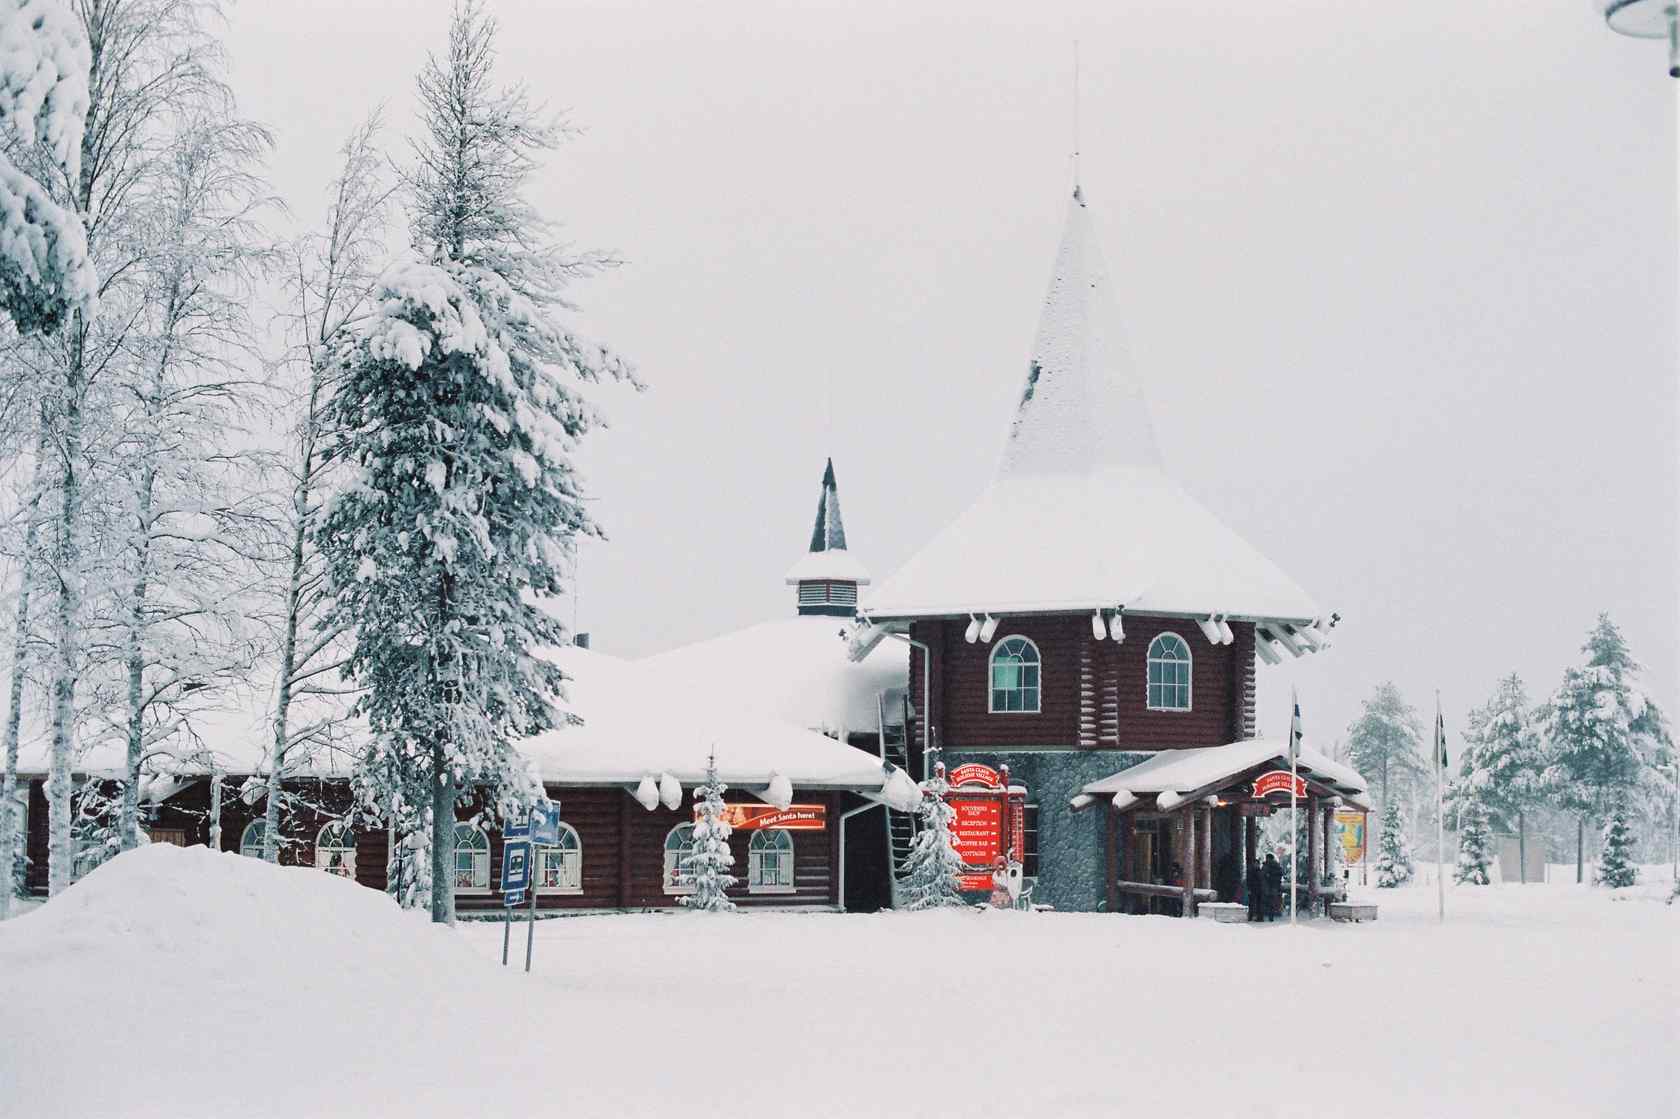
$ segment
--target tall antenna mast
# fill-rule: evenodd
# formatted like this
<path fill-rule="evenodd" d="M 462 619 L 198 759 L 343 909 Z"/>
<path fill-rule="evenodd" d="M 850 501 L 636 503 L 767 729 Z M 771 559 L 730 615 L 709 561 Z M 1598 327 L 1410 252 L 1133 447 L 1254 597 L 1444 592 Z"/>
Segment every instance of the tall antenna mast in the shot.
<path fill-rule="evenodd" d="M 1076 195 L 1080 186 L 1080 85 L 1079 62 L 1079 41 L 1075 40 L 1073 46 L 1074 65 L 1073 70 L 1073 165 Z"/>

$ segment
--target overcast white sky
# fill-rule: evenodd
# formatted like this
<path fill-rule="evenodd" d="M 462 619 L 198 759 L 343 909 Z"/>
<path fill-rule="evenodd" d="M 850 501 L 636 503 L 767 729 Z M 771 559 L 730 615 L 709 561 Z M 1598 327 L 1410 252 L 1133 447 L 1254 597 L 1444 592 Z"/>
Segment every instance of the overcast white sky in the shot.
<path fill-rule="evenodd" d="M 1340 735 L 1375 682 L 1393 677 L 1421 709 L 1438 686 L 1455 729 L 1504 672 L 1520 670 L 1536 695 L 1552 687 L 1600 609 L 1622 624 L 1660 699 L 1676 699 L 1675 107 L 1660 47 L 1611 35 L 1584 0 L 1277 0 L 1264 4 L 1114 3 L 608 3 L 499 0 L 504 72 L 588 129 L 547 167 L 533 199 L 584 245 L 620 250 L 629 265 L 577 289 L 581 328 L 632 356 L 651 390 L 613 399 L 614 426 L 584 456 L 610 543 L 585 550 L 579 620 L 604 651 L 638 656 L 792 611 L 781 576 L 806 545 L 825 454 L 834 455 L 851 548 L 883 577 L 969 502 L 990 478 L 1019 389 L 1071 179 L 1071 41 L 1079 39 L 1083 66 L 1083 172 L 1169 470 L 1344 619 L 1335 648 L 1311 662 L 1262 671 L 1262 728 L 1281 729 L 1290 682 L 1299 683 L 1310 736 Z M 411 122 L 413 72 L 445 35 L 447 0 L 268 0 L 237 5 L 229 38 L 242 110 L 276 130 L 275 184 L 300 219 L 314 219 L 342 137 L 373 104 L 387 104 L 394 151 Z"/>

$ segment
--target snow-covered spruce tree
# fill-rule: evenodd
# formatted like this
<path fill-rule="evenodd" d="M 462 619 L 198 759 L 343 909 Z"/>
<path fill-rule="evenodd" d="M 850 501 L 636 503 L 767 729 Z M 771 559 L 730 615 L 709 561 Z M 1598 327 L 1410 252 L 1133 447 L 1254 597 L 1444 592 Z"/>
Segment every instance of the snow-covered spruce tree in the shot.
<path fill-rule="evenodd" d="M 1469 713 L 1469 729 L 1462 742 L 1459 773 L 1446 790 L 1447 811 L 1461 811 L 1472 801 L 1482 807 L 1492 824 L 1516 832 L 1519 840 L 1519 861 L 1526 876 L 1527 814 L 1543 803 L 1545 792 L 1541 778 L 1546 762 L 1537 719 L 1520 677 L 1514 673 L 1500 680 L 1488 702 Z"/>
<path fill-rule="evenodd" d="M 943 907 L 958 907 L 967 905 L 960 893 L 961 858 L 956 848 L 951 828 L 955 813 L 946 799 L 949 789 L 943 762 L 935 764 L 933 776 L 922 784 L 922 800 L 918 810 L 921 823 L 905 862 L 905 871 L 900 881 L 901 893 L 907 909 L 914 911 Z"/>
<path fill-rule="evenodd" d="M 698 816 L 694 825 L 692 840 L 678 879 L 692 888 L 693 892 L 680 898 L 681 906 L 703 912 L 733 912 L 737 906 L 726 895 L 726 891 L 737 883 L 737 878 L 728 872 L 734 861 L 728 842 L 732 829 L 725 816 L 724 793 L 728 787 L 719 779 L 714 753 L 708 760 L 705 781 L 695 792 Z"/>
<path fill-rule="evenodd" d="M 384 258 L 388 203 L 393 190 L 382 175 L 384 161 L 375 143 L 381 122 L 375 113 L 354 130 L 341 149 L 343 164 L 330 186 L 327 213 L 320 229 L 297 240 L 285 250 L 290 306 L 284 317 L 291 342 L 284 369 L 293 376 L 286 408 L 292 420 L 292 450 L 285 462 L 287 549 L 280 565 L 274 717 L 266 767 L 267 786 L 264 858 L 276 862 L 284 784 L 288 773 L 319 754 L 342 748 L 349 706 L 337 675 L 344 653 L 344 626 L 321 626 L 325 603 L 313 589 L 321 582 L 322 564 L 311 533 L 323 490 L 330 482 L 331 460 L 324 455 L 325 409 L 335 368 L 334 349 L 369 311 Z M 428 866 L 423 891 L 413 866 L 415 813 L 400 809 L 401 797 L 392 797 L 383 815 L 390 831 L 388 884 L 391 893 L 407 906 L 430 893 Z"/>
<path fill-rule="evenodd" d="M 1491 834 L 1485 809 L 1475 799 L 1467 799 L 1460 804 L 1461 824 L 1458 853 L 1454 871 L 1454 882 L 1463 885 L 1488 885 L 1491 881 L 1490 868 L 1492 859 Z"/>
<path fill-rule="evenodd" d="M 1385 682 L 1377 687 L 1370 698 L 1364 701 L 1362 715 L 1349 727 L 1348 754 L 1354 768 L 1376 781 L 1379 804 L 1385 812 L 1392 799 L 1410 804 L 1415 786 L 1430 774 L 1425 765 L 1422 726 L 1416 713 L 1392 682 Z"/>
<path fill-rule="evenodd" d="M 1618 797 L 1613 800 L 1608 820 L 1603 830 L 1600 860 L 1595 875 L 1595 883 L 1611 887 L 1631 886 L 1637 882 L 1638 870 L 1634 855 L 1634 839 L 1625 798 Z"/>
<path fill-rule="evenodd" d="M 91 309 L 95 301 L 96 277 L 89 257 L 86 232 L 76 207 L 63 205 L 50 188 L 51 180 L 60 176 L 72 183 L 81 177 L 92 58 L 85 29 L 59 0 L 3 0 L 0 4 L 0 124 L 11 134 L 0 150 L 0 306 L 20 333 L 53 332 L 74 313 Z M 24 168 L 12 156 L 21 155 Z"/>
<path fill-rule="evenodd" d="M 1650 785 L 1650 770 L 1669 750 L 1664 718 L 1636 682 L 1641 669 L 1608 614 L 1601 614 L 1582 649 L 1588 658 L 1583 666 L 1570 668 L 1545 706 L 1543 731 L 1548 747 L 1548 764 L 1541 778 L 1554 804 L 1576 816 L 1577 882 L 1583 878 L 1585 821 L 1604 816 L 1614 803 Z"/>
<path fill-rule="evenodd" d="M 563 673 L 537 650 L 565 643 L 564 628 L 540 603 L 559 596 L 577 533 L 595 533 L 570 456 L 577 439 L 598 420 L 574 382 L 631 376 L 624 364 L 557 325 L 564 286 L 600 261 L 566 257 L 522 194 L 539 152 L 555 146 L 559 135 L 518 88 L 492 86 L 495 26 L 473 2 L 454 10 L 446 56 L 430 58 L 418 81 L 423 129 L 408 182 L 416 256 L 386 273 L 370 314 L 343 348 L 327 416 L 334 433 L 330 452 L 347 474 L 314 528 L 333 602 L 322 626 L 354 629 L 345 674 L 363 691 L 357 703 L 373 737 L 358 766 L 357 785 L 370 812 L 389 804 L 388 778 L 429 789 L 432 812 L 432 915 L 437 922 L 453 920 L 453 827 L 458 796 L 475 789 L 504 819 L 524 814 L 541 789 L 516 749 L 520 739 L 555 726 Z"/>
<path fill-rule="evenodd" d="M 1378 887 L 1386 888 L 1398 887 L 1411 881 L 1415 873 L 1408 844 L 1405 835 L 1398 803 L 1391 802 L 1383 809 L 1378 861 L 1376 865 Z"/>

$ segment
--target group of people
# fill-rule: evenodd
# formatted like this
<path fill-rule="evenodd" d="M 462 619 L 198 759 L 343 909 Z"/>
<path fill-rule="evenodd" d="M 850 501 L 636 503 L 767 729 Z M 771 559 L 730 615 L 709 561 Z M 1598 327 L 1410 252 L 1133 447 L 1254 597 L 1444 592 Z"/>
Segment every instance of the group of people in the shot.
<path fill-rule="evenodd" d="M 1274 921 L 1281 915 L 1284 869 L 1273 852 L 1267 852 L 1264 861 L 1249 861 L 1246 878 L 1248 909 L 1248 921 Z"/>

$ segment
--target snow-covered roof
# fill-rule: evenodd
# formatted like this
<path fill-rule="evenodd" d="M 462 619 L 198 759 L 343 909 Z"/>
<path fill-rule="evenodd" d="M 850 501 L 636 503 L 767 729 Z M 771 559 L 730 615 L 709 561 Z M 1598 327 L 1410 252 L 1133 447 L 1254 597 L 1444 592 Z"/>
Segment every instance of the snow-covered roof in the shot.
<path fill-rule="evenodd" d="M 1166 794 L 1186 794 L 1216 786 L 1269 763 L 1288 768 L 1286 739 L 1248 739 L 1219 746 L 1161 751 L 1141 763 L 1081 787 L 1080 798 L 1114 797 L 1121 793 L 1139 796 Z M 1330 788 L 1359 807 L 1370 809 L 1365 779 L 1353 769 L 1303 745 L 1297 762 L 1300 776 Z"/>
<path fill-rule="evenodd" d="M 528 739 L 520 748 L 545 781 L 563 784 L 635 784 L 648 777 L 660 784 L 667 775 L 686 787 L 703 781 L 709 755 L 714 753 L 721 778 L 731 786 L 766 787 L 778 774 L 794 787 L 881 791 L 886 777 L 880 758 L 798 725 L 765 716 L 737 702 L 740 693 L 716 694 L 716 683 L 740 677 L 739 665 L 722 670 L 716 664 L 701 678 L 680 683 L 640 662 L 628 662 L 583 649 L 567 648 L 552 654 L 570 678 L 566 708 L 584 719 L 583 724 L 558 728 Z"/>
<path fill-rule="evenodd" d="M 742 709 L 804 727 L 835 732 L 865 732 L 879 727 L 878 698 L 882 692 L 908 686 L 908 645 L 892 640 L 863 664 L 850 661 L 841 632 L 846 627 L 840 618 L 820 616 L 794 616 L 753 626 L 656 655 L 639 662 L 664 687 L 712 687 L 719 680 L 728 680 L 728 702 Z"/>
<path fill-rule="evenodd" d="M 862 563 L 844 549 L 805 553 L 787 572 L 785 580 L 789 585 L 807 581 L 850 582 L 865 585 L 870 582 L 870 575 Z"/>
<path fill-rule="evenodd" d="M 1023 390 L 997 476 L 974 503 L 864 599 L 863 611 L 877 620 L 985 612 L 1053 612 L 1124 606 L 1134 612 L 1310 622 L 1326 614 L 1300 587 L 1165 474 L 1139 384 L 1123 340 L 1108 278 L 1082 194 L 1074 192 Z"/>

